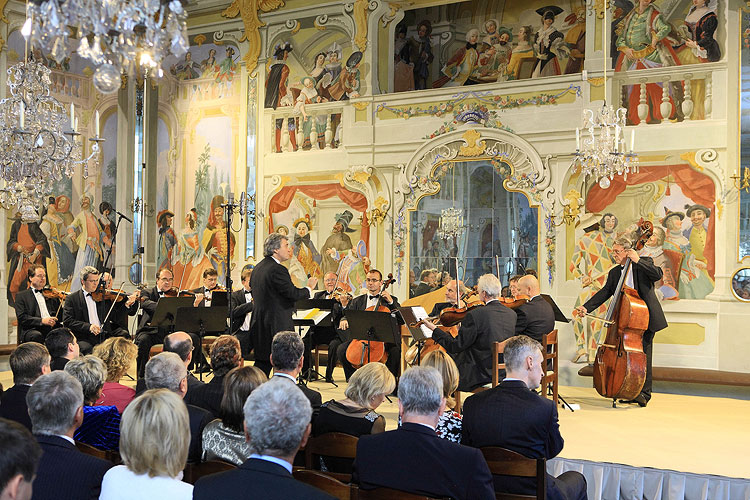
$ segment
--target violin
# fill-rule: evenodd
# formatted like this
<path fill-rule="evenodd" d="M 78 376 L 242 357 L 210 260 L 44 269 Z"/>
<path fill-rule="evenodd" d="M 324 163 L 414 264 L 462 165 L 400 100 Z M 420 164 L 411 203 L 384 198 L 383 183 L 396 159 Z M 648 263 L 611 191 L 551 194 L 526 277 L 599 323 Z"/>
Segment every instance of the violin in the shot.
<path fill-rule="evenodd" d="M 180 290 L 176 287 L 172 287 L 172 288 L 164 292 L 165 297 L 195 297 L 196 293 L 189 290 Z"/>
<path fill-rule="evenodd" d="M 42 294 L 45 298 L 56 299 L 63 301 L 70 295 L 70 292 L 60 290 L 47 286 L 42 289 Z"/>
<path fill-rule="evenodd" d="M 385 349 L 385 343 L 381 341 L 371 341 L 367 340 L 353 339 L 348 346 L 346 353 L 346 358 L 356 370 L 365 364 L 372 362 L 378 362 L 385 363 L 388 358 L 388 354 Z M 382 303 L 382 294 L 386 288 L 396 281 L 393 277 L 393 273 L 389 273 L 387 278 L 383 283 L 378 301 L 374 306 L 366 308 L 365 311 L 391 312 L 389 308 Z"/>
<path fill-rule="evenodd" d="M 119 302 L 126 301 L 129 295 L 126 291 L 118 289 L 98 289 L 91 293 L 92 299 L 97 302 L 100 302 L 104 300 L 108 301 Z"/>
<path fill-rule="evenodd" d="M 530 298 L 528 295 L 518 294 L 515 298 L 511 297 L 501 297 L 497 300 L 508 308 L 514 309 L 528 302 Z"/>

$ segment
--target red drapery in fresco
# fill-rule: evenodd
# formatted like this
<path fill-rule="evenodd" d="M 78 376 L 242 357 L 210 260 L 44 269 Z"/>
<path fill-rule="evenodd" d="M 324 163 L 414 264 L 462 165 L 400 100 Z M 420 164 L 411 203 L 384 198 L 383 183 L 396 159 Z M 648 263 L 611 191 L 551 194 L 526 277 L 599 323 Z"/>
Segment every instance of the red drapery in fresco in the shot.
<path fill-rule="evenodd" d="M 712 180 L 706 175 L 695 170 L 687 164 L 642 167 L 637 174 L 628 174 L 627 181 L 623 180 L 622 176 L 615 176 L 608 189 L 603 189 L 596 185 L 590 189 L 586 198 L 586 212 L 601 212 L 620 194 L 624 191 L 626 187 L 655 181 L 671 175 L 684 194 L 696 203 L 704 205 L 712 210 L 711 216 L 708 220 L 707 238 L 704 253 L 708 266 L 707 270 L 712 279 L 714 278 L 715 264 L 715 186 Z M 682 211 L 682 207 L 668 207 L 675 211 Z"/>
<path fill-rule="evenodd" d="M 321 184 L 317 185 L 303 185 L 285 186 L 276 194 L 270 199 L 269 208 L 270 215 L 281 212 L 287 209 L 292 201 L 297 190 L 312 198 L 320 200 L 331 198 L 337 196 L 345 203 L 355 210 L 363 213 L 361 229 L 361 238 L 365 243 L 369 253 L 369 228 L 365 212 L 367 209 L 367 199 L 363 194 L 354 192 L 347 189 L 339 184 Z M 272 216 L 269 219 L 269 232 L 274 232 Z"/>

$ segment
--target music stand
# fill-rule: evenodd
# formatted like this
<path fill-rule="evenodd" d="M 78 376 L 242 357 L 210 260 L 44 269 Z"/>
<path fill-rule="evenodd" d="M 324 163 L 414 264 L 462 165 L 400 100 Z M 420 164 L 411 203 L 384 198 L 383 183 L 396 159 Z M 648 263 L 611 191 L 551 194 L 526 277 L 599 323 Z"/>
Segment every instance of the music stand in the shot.
<path fill-rule="evenodd" d="M 200 354 L 199 359 L 195 361 L 200 379 L 202 380 L 204 358 L 203 353 L 202 341 L 207 333 L 224 333 L 227 327 L 227 310 L 223 308 L 203 307 L 192 307 L 193 298 L 188 297 L 191 301 L 189 307 L 181 307 L 177 309 L 177 315 L 175 323 L 175 327 L 180 331 L 197 333 L 199 338 L 200 348 Z"/>
<path fill-rule="evenodd" d="M 161 297 L 158 301 L 156 309 L 150 322 L 150 326 L 155 326 L 161 328 L 168 328 L 171 334 L 175 331 L 175 325 L 178 309 L 192 307 L 194 301 L 194 297 Z"/>
<path fill-rule="evenodd" d="M 296 311 L 305 310 L 317 309 L 322 313 L 326 314 L 316 322 L 314 318 L 297 318 L 293 319 L 294 324 L 303 340 L 304 346 L 304 355 L 308 359 L 308 368 L 301 374 L 299 383 L 306 386 L 310 381 L 313 374 L 318 378 L 322 378 L 320 374 L 312 366 L 311 354 L 312 348 L 312 335 L 309 330 L 306 335 L 302 336 L 302 328 L 306 326 L 310 328 L 317 326 L 324 327 L 332 327 L 333 323 L 331 314 L 335 301 L 332 299 L 302 299 L 294 303 Z"/>
<path fill-rule="evenodd" d="M 221 290 L 223 291 L 215 291 L 211 292 L 211 307 L 221 307 L 228 308 L 228 292 Z"/>
<path fill-rule="evenodd" d="M 431 332 L 428 336 L 423 330 L 428 328 L 423 325 L 413 327 L 410 325 L 424 318 L 417 318 L 421 315 L 416 314 L 415 309 L 419 308 L 424 314 L 425 319 L 427 315 L 422 306 L 406 307 L 401 307 L 400 311 L 405 321 L 407 327 L 413 338 L 417 343 L 417 349 L 416 364 L 419 365 L 421 361 L 421 351 L 425 341 L 431 337 Z"/>
<path fill-rule="evenodd" d="M 550 295 L 546 294 L 540 294 L 543 299 L 549 303 L 553 310 L 556 322 L 570 323 L 571 319 L 567 318 L 557 305 L 554 300 Z M 572 413 L 574 410 L 571 406 L 558 391 L 558 399 L 562 402 L 563 408 L 567 407 Z M 548 386 L 548 394 L 551 389 Z M 559 357 L 559 351 L 558 354 Z"/>
<path fill-rule="evenodd" d="M 346 315 L 349 326 L 351 340 L 362 340 L 368 342 L 368 362 L 370 361 L 369 356 L 370 352 L 369 345 L 371 341 L 377 341 L 394 344 L 400 342 L 399 333 L 399 321 L 395 314 L 399 311 L 389 312 L 365 311 L 347 310 Z M 401 319 L 403 322 L 403 315 Z"/>

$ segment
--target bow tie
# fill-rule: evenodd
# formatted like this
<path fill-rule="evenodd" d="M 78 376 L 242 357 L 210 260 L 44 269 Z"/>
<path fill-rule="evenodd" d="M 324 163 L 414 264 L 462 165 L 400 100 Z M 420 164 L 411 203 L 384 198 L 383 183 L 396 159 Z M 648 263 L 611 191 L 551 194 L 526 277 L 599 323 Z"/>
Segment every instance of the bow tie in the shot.
<path fill-rule="evenodd" d="M 41 289 L 34 289 L 32 290 L 36 293 L 41 293 L 39 294 L 43 293 L 43 290 Z"/>
<path fill-rule="evenodd" d="M 85 297 L 90 297 L 92 296 L 91 293 L 85 292 Z"/>
<path fill-rule="evenodd" d="M 368 300 L 376 299 L 380 298 L 380 297 L 379 293 L 378 295 L 368 295 Z"/>

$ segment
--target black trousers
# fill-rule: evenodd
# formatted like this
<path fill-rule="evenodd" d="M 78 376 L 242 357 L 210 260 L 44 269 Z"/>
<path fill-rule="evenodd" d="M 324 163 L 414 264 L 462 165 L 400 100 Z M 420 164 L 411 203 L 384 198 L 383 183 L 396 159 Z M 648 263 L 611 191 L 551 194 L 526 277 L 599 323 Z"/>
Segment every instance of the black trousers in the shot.
<path fill-rule="evenodd" d="M 388 354 L 388 358 L 385 364 L 394 376 L 395 379 L 398 380 L 399 374 L 399 369 L 401 354 L 401 345 L 386 343 L 385 348 Z M 356 370 L 352 364 L 346 359 L 346 352 L 352 340 L 342 343 L 337 349 L 337 356 L 343 367 L 347 382 Z"/>
<path fill-rule="evenodd" d="M 643 335 L 643 350 L 646 356 L 646 360 L 647 364 L 644 385 L 641 391 L 641 395 L 645 398 L 646 401 L 649 401 L 651 397 L 652 387 L 652 364 L 653 342 L 655 332 L 648 330 L 646 330 Z"/>
<path fill-rule="evenodd" d="M 170 333 L 168 329 L 147 327 L 137 333 L 134 342 L 138 346 L 137 363 L 137 377 L 142 379 L 145 375 L 145 366 L 149 359 L 149 355 L 151 347 L 163 343 L 165 337 Z M 193 343 L 192 359 L 194 364 L 203 357 L 202 352 L 202 346 L 198 335 L 187 331 Z"/>

